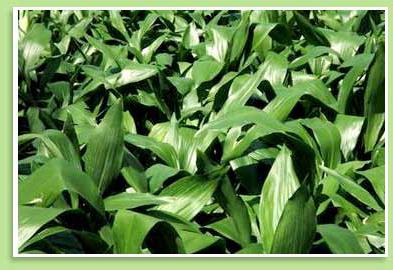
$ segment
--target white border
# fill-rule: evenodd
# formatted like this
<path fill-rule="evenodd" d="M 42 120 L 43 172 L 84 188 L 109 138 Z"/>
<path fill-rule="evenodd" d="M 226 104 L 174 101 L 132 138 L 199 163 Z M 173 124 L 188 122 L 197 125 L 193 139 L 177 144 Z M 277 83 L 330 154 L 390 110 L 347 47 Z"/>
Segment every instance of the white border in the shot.
<path fill-rule="evenodd" d="M 204 7 L 196 6 L 194 7 L 13 7 L 13 140 L 13 209 L 13 257 L 20 258 L 25 258 L 29 257 L 38 258 L 112 258 L 137 257 L 151 258 L 149 257 L 190 258 L 202 257 L 227 258 L 249 257 L 256 258 L 270 257 L 291 258 L 385 258 L 389 256 L 388 229 L 388 194 L 389 190 L 388 183 L 388 163 L 389 165 L 388 156 L 389 149 L 388 138 L 388 117 L 389 113 L 388 106 L 388 57 L 389 53 L 388 51 L 389 33 L 388 29 L 389 11 L 387 7 L 305 7 Z M 385 254 L 19 254 L 17 245 L 18 239 L 18 207 L 14 207 L 18 205 L 18 139 L 18 69 L 18 12 L 25 10 L 383 10 L 385 13 L 385 165 Z"/>

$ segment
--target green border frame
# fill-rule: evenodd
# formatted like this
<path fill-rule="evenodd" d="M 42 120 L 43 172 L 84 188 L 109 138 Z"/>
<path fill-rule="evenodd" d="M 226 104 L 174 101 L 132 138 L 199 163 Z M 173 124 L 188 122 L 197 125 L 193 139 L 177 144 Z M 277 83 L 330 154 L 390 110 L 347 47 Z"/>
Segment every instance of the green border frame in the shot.
<path fill-rule="evenodd" d="M 130 6 L 146 7 L 169 6 L 192 6 L 215 7 L 253 7 L 257 6 L 268 7 L 315 7 L 315 0 L 282 0 L 270 1 L 244 0 L 240 1 L 230 0 L 173 0 L 169 3 L 158 0 L 140 0 L 136 1 L 118 0 L 103 1 L 97 0 L 29 0 L 0 0 L 0 39 L 0 99 L 0 215 L 0 230 L 1 234 L 0 243 L 0 269 L 28 269 L 32 270 L 39 269 L 65 269 L 86 267 L 94 269 L 105 269 L 112 267 L 119 269 L 141 268 L 148 269 L 182 269 L 217 268 L 236 269 L 240 268 L 255 269 L 275 267 L 294 269 L 328 269 L 352 267 L 358 269 L 393 269 L 392 245 L 393 241 L 392 229 L 392 222 L 388 223 L 389 231 L 389 257 L 385 258 L 229 258 L 125 258 L 12 258 L 12 251 L 12 44 L 12 7 L 55 6 L 63 7 L 68 6 L 76 7 L 91 6 L 101 7 L 117 6 L 121 7 Z M 393 0 L 335 0 L 319 3 L 318 7 L 388 7 L 388 29 L 393 29 Z M 391 31 L 388 35 L 389 40 L 388 61 L 388 77 L 392 78 L 393 64 L 392 53 L 393 43 Z M 389 118 L 393 117 L 392 102 L 392 95 L 388 91 L 393 82 L 391 78 L 387 89 L 389 108 L 387 114 Z M 392 215 L 393 199 L 388 204 L 390 222 Z M 393 179 L 392 168 L 388 167 L 389 179 Z M 393 125 L 389 124 L 388 134 L 392 134 Z M 393 194 L 393 185 L 389 184 L 389 194 Z M 388 143 L 388 153 L 392 152 L 392 145 Z"/>

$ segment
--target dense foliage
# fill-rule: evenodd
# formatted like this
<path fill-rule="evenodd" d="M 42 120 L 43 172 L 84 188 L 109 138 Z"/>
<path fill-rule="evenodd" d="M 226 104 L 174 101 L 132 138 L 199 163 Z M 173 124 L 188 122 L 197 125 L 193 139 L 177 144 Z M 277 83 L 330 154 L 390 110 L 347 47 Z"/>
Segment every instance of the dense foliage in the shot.
<path fill-rule="evenodd" d="M 19 234 L 18 247 L 20 253 L 265 253 L 385 253 L 384 186 L 385 147 L 384 104 L 384 13 L 379 11 L 86 11 L 24 11 L 19 13 L 18 70 L 19 176 L 18 191 Z"/>

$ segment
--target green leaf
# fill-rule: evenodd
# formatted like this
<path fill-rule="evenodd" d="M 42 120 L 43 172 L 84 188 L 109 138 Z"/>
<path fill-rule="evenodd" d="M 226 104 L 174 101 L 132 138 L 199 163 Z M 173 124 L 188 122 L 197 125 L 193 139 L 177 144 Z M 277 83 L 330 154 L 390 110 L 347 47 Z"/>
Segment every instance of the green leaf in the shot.
<path fill-rule="evenodd" d="M 167 224 L 164 226 L 171 226 L 167 223 L 163 222 L 158 219 L 142 214 L 125 210 L 119 210 L 116 215 L 113 225 L 113 235 L 115 246 L 115 252 L 122 254 L 138 254 L 142 253 L 142 245 L 150 231 L 157 225 Z M 172 228 L 171 233 L 166 235 L 168 238 L 164 240 L 174 243 L 175 240 L 177 244 L 181 243 L 172 238 L 178 238 L 178 237 Z M 182 251 L 182 246 L 177 247 L 173 247 L 176 249 L 173 251 Z"/>
<path fill-rule="evenodd" d="M 116 214 L 112 229 L 115 246 L 115 251 L 122 254 L 129 253 L 133 253 L 137 254 L 142 252 L 141 249 L 142 244 L 145 238 L 148 233 L 157 222 L 157 220 L 151 217 L 134 212 L 124 210 L 120 210 Z"/>
<path fill-rule="evenodd" d="M 226 55 L 228 50 L 230 37 L 229 38 L 228 30 L 230 30 L 225 27 L 215 26 L 209 28 L 209 33 L 211 36 L 211 41 L 206 43 L 206 54 L 210 56 L 218 62 L 220 63 L 224 63 L 226 58 Z"/>
<path fill-rule="evenodd" d="M 18 248 L 19 253 L 24 251 L 23 250 L 26 248 L 34 244 L 46 239 L 48 237 L 61 233 L 65 232 L 68 230 L 66 228 L 58 226 L 55 227 L 50 227 L 41 231 L 37 233 L 22 245 Z M 35 209 L 27 211 L 30 214 L 35 214 L 32 212 L 50 212 L 44 214 L 49 214 L 48 217 L 51 213 L 52 209 L 58 210 L 62 210 L 61 209 L 49 208 L 41 208 L 43 209 L 38 209 L 39 211 Z M 22 207 L 24 208 L 31 208 L 29 207 Z M 45 209 L 47 209 L 50 211 L 45 211 Z M 20 234 L 22 235 L 25 233 L 23 232 Z M 25 214 L 21 214 L 25 216 L 27 215 Z M 26 213 L 26 209 L 24 210 Z M 33 207 L 36 208 L 38 207 Z M 29 223 L 31 222 L 26 222 Z"/>
<path fill-rule="evenodd" d="M 351 179 L 345 176 L 340 174 L 335 171 L 330 169 L 323 166 L 320 166 L 321 169 L 332 176 L 333 176 L 343 189 L 352 195 L 360 201 L 365 204 L 369 207 L 374 209 L 378 211 L 382 209 L 373 197 L 368 191 L 358 184 Z"/>
<path fill-rule="evenodd" d="M 135 125 L 135 121 L 132 116 L 129 112 L 123 112 L 123 121 L 124 133 L 137 133 L 136 127 Z"/>
<path fill-rule="evenodd" d="M 284 145 L 274 162 L 264 183 L 261 193 L 261 197 L 259 207 L 259 222 L 262 242 L 264 249 L 268 252 L 272 251 L 275 234 L 279 225 L 280 220 L 282 216 L 288 201 L 300 186 L 299 181 L 294 170 L 291 154 L 290 150 Z"/>
<path fill-rule="evenodd" d="M 206 82 L 210 81 L 216 77 L 220 72 L 223 66 L 222 63 L 219 62 L 215 60 L 205 59 L 207 60 L 199 60 L 193 63 L 192 70 L 191 74 L 192 78 L 195 82 L 196 85 L 198 86 L 204 82 Z"/>
<path fill-rule="evenodd" d="M 26 113 L 27 120 L 30 127 L 30 129 L 32 132 L 36 132 L 38 133 L 44 130 L 45 128 L 44 124 L 43 123 L 40 118 L 40 109 L 36 107 L 29 107 Z"/>
<path fill-rule="evenodd" d="M 138 213 L 125 210 L 121 210 L 116 213 L 115 220 L 113 224 L 113 238 L 115 245 L 115 253 L 132 253 L 136 254 L 142 252 L 141 247 L 144 240 L 146 236 L 153 227 L 158 221 L 157 219 L 144 215 Z"/>
<path fill-rule="evenodd" d="M 179 234 L 182 240 L 184 247 L 185 253 L 190 254 L 196 253 L 202 251 L 207 248 L 219 242 L 219 238 L 214 237 L 209 235 L 181 230 L 180 229 Z"/>
<path fill-rule="evenodd" d="M 319 29 L 315 27 L 310 23 L 309 19 L 305 17 L 297 11 L 294 11 L 293 14 L 296 21 L 299 27 L 299 29 L 307 41 L 314 45 L 318 46 L 319 45 L 325 46 L 329 46 L 329 41 L 326 37 Z"/>
<path fill-rule="evenodd" d="M 109 10 L 110 19 L 112 23 L 113 26 L 123 34 L 125 38 L 129 39 L 129 36 L 127 31 L 120 13 L 120 11 L 114 10 Z"/>
<path fill-rule="evenodd" d="M 147 192 L 148 190 L 148 181 L 146 176 L 143 170 L 138 169 L 140 168 L 135 168 L 132 166 L 126 166 L 128 167 L 124 167 L 121 169 L 121 173 L 124 178 L 128 184 L 132 187 L 138 192 Z"/>
<path fill-rule="evenodd" d="M 340 148 L 345 158 L 347 161 L 349 156 L 355 148 L 359 138 L 364 121 L 364 117 L 354 116 L 348 115 L 338 114 L 335 120 L 334 124 L 338 129 L 340 133 L 341 137 L 341 143 Z"/>
<path fill-rule="evenodd" d="M 271 253 L 295 254 L 308 253 L 312 245 L 315 236 L 316 228 L 316 211 L 313 199 L 309 195 L 305 187 L 301 186 L 291 197 L 286 204 L 274 235 L 273 243 L 271 249 Z"/>
<path fill-rule="evenodd" d="M 106 82 L 110 88 L 117 88 L 127 84 L 142 81 L 155 75 L 158 73 L 158 69 L 152 65 L 133 63 L 135 62 L 128 62 L 120 72 L 109 76 L 106 78 Z"/>
<path fill-rule="evenodd" d="M 292 43 L 291 33 L 289 29 L 286 25 L 280 23 L 264 22 L 259 20 L 255 22 L 258 23 L 254 29 L 253 33 L 252 46 L 252 51 L 256 51 L 262 60 L 267 55 L 268 51 L 272 49 L 272 41 L 274 40 L 280 43 L 288 45 Z"/>
<path fill-rule="evenodd" d="M 190 23 L 184 32 L 183 37 L 182 44 L 185 48 L 190 49 L 194 46 L 199 44 L 200 40 L 199 41 L 199 36 L 198 31 L 194 22 Z"/>
<path fill-rule="evenodd" d="M 277 95 L 263 110 L 276 118 L 280 120 L 285 120 L 294 107 L 301 97 L 306 96 L 310 96 L 314 98 L 320 102 L 327 107 L 333 110 L 337 110 L 337 102 L 331 93 L 323 83 L 319 80 L 311 80 L 299 83 L 289 89 L 282 89 Z"/>
<path fill-rule="evenodd" d="M 255 93 L 260 83 L 264 80 L 268 80 L 272 85 L 281 84 L 285 77 L 286 73 L 286 60 L 282 58 L 282 56 L 272 53 L 268 55 L 268 56 L 264 63 L 259 66 L 257 71 L 253 75 L 246 74 L 235 78 L 229 90 L 227 99 L 219 113 L 222 114 L 228 113 L 228 112 L 245 104 L 251 96 L 251 95 Z"/>
<path fill-rule="evenodd" d="M 301 123 L 312 130 L 315 138 L 318 144 L 321 155 L 325 165 L 330 168 L 336 168 L 339 163 L 341 163 L 341 155 L 340 151 L 341 139 L 340 134 L 336 126 L 328 121 L 324 121 L 320 119 L 316 118 L 310 119 L 305 119 L 301 121 Z"/>
<path fill-rule="evenodd" d="M 347 176 L 354 177 L 355 175 L 355 171 L 360 169 L 370 162 L 366 161 L 361 161 L 355 160 L 357 161 L 351 161 L 344 163 L 339 164 L 335 169 L 336 172 Z M 323 188 L 322 193 L 331 196 L 338 192 L 339 184 L 332 175 L 327 175 L 323 180 Z"/>
<path fill-rule="evenodd" d="M 223 236 L 229 239 L 242 245 L 244 244 L 243 241 L 242 236 L 238 234 L 238 232 L 232 219 L 230 218 L 225 218 L 205 226 L 207 228 L 209 228 L 217 232 Z"/>
<path fill-rule="evenodd" d="M 347 229 L 341 227 L 335 224 L 324 224 L 317 226 L 317 231 L 321 234 L 323 239 L 327 244 L 332 252 L 336 254 L 362 254 L 364 253 L 354 233 Z"/>
<path fill-rule="evenodd" d="M 18 232 L 18 248 L 22 248 L 26 241 L 30 239 L 39 229 L 47 223 L 55 218 L 59 215 L 68 210 L 67 209 L 47 208 L 36 207 L 24 206 L 19 206 L 18 213 L 18 225 L 19 223 Z"/>
<path fill-rule="evenodd" d="M 134 134 L 128 134 L 124 136 L 124 140 L 128 143 L 132 144 L 143 149 L 147 149 L 151 151 L 164 161 L 170 166 L 174 168 L 179 168 L 178 158 L 175 149 L 169 144 L 160 142 L 153 138 L 145 136 Z"/>
<path fill-rule="evenodd" d="M 246 206 L 244 202 L 235 192 L 228 178 L 226 176 L 222 181 L 219 187 L 216 192 L 215 197 L 220 205 L 224 210 L 228 217 L 228 222 L 231 223 L 235 231 L 235 235 L 238 235 L 237 239 L 239 244 L 243 246 L 243 247 L 250 243 L 251 239 L 251 225 L 248 214 Z"/>
<path fill-rule="evenodd" d="M 231 42 L 230 53 L 230 57 L 229 61 L 232 62 L 238 59 L 241 55 L 247 42 L 249 27 L 249 21 L 250 11 L 246 11 L 241 14 L 242 16 L 240 21 L 233 35 Z"/>
<path fill-rule="evenodd" d="M 62 101 L 63 106 L 67 105 L 69 101 L 70 97 L 71 87 L 70 83 L 65 81 L 60 81 L 58 82 L 48 83 L 47 86 L 48 88 L 61 103 Z"/>
<path fill-rule="evenodd" d="M 104 199 L 105 211 L 112 211 L 124 209 L 131 209 L 143 206 L 149 206 L 164 204 L 172 202 L 172 198 L 168 197 L 156 196 L 146 193 L 135 193 L 124 192 L 108 197 Z"/>
<path fill-rule="evenodd" d="M 224 145 L 224 152 L 221 160 L 229 161 L 231 159 L 239 157 L 250 145 L 255 139 L 274 133 L 279 133 L 283 134 L 287 131 L 291 130 L 279 121 L 271 117 L 263 111 L 253 107 L 244 106 L 233 110 L 232 112 L 234 116 L 229 116 L 228 114 L 220 115 L 214 120 L 208 123 L 199 130 L 195 135 L 197 139 L 204 139 L 203 145 L 209 145 L 220 132 L 225 132 L 228 128 L 232 128 L 228 133 Z M 250 128 L 242 140 L 238 141 L 237 140 L 240 135 L 240 127 L 251 123 L 256 123 L 254 127 Z"/>
<path fill-rule="evenodd" d="M 25 205 L 29 204 L 29 205 L 33 204 L 38 206 L 47 207 L 51 206 L 64 190 L 77 193 L 90 203 L 99 213 L 103 214 L 103 203 L 96 186 L 93 181 L 88 175 L 65 160 L 59 159 L 53 159 L 38 169 L 25 180 L 19 184 L 19 204 Z"/>
<path fill-rule="evenodd" d="M 328 47 L 322 46 L 313 46 L 302 55 L 294 60 L 289 64 L 289 68 L 294 69 L 306 64 L 310 61 L 314 59 L 323 55 L 330 54 L 335 54 L 337 53 Z"/>
<path fill-rule="evenodd" d="M 95 119 L 95 113 L 90 112 L 87 107 L 87 105 L 83 102 L 77 102 L 66 107 L 58 111 L 58 118 L 63 121 L 67 121 L 68 115 L 71 115 L 74 123 L 75 132 L 77 136 L 78 142 L 81 144 L 86 144 L 91 134 L 93 133 L 94 129 L 97 125 Z"/>
<path fill-rule="evenodd" d="M 355 56 L 349 60 L 348 60 L 341 66 L 346 67 L 351 64 L 352 68 L 350 70 L 345 76 L 341 84 L 338 95 L 338 108 L 340 113 L 346 113 L 348 110 L 348 106 L 350 105 L 349 101 L 353 93 L 353 89 L 358 79 L 366 70 L 370 64 L 373 58 L 373 54 L 361 54 Z"/>
<path fill-rule="evenodd" d="M 380 167 L 375 167 L 368 170 L 362 171 L 357 171 L 357 173 L 367 178 L 371 183 L 374 189 L 377 194 L 379 199 L 383 202 L 385 202 L 385 166 L 378 166 Z"/>
<path fill-rule="evenodd" d="M 321 31 L 328 41 L 329 41 L 331 49 L 339 53 L 340 57 L 345 60 L 349 59 L 354 56 L 360 46 L 364 43 L 365 39 L 363 36 L 360 36 L 353 32 L 341 31 L 335 31 L 328 29 L 320 28 L 317 30 Z"/>
<path fill-rule="evenodd" d="M 156 14 L 151 13 L 146 16 L 144 20 L 140 22 L 139 29 L 133 33 L 129 42 L 132 47 L 136 48 L 136 50 L 140 51 L 141 49 L 141 43 L 142 39 L 147 32 L 152 29 L 152 28 L 158 17 Z"/>
<path fill-rule="evenodd" d="M 154 138 L 161 142 L 170 144 L 175 149 L 178 159 L 180 168 L 189 172 L 193 174 L 196 170 L 196 150 L 197 146 L 195 140 L 194 141 L 195 130 L 190 128 L 183 127 L 179 127 L 178 122 L 174 116 L 172 116 L 171 121 L 157 124 L 150 130 L 149 136 Z"/>
<path fill-rule="evenodd" d="M 19 45 L 19 52 L 23 58 L 24 64 L 24 72 L 27 74 L 32 69 L 36 66 L 43 62 L 43 57 L 48 55 L 49 50 L 48 50 L 51 38 L 51 32 L 42 24 L 35 23 L 32 26 L 20 42 Z"/>
<path fill-rule="evenodd" d="M 101 40 L 95 38 L 88 35 L 86 35 L 85 38 L 92 47 L 93 47 L 102 53 L 103 57 L 105 60 L 105 66 L 110 66 L 115 65 L 119 68 L 121 66 L 119 62 L 120 52 L 120 47 L 111 46 L 106 44 Z"/>
<path fill-rule="evenodd" d="M 151 61 L 152 57 L 165 40 L 167 40 L 167 36 L 164 34 L 153 41 L 149 46 L 145 47 L 142 51 L 142 56 L 144 60 L 144 63 L 148 63 Z M 147 78 L 148 75 L 147 70 L 145 71 L 147 74 L 144 74 L 140 71 L 139 70 L 141 76 Z"/>
<path fill-rule="evenodd" d="M 268 114 L 254 107 L 244 106 L 234 109 L 230 115 L 226 114 L 218 115 L 216 119 L 209 122 L 200 129 L 195 135 L 197 137 L 204 137 L 207 131 L 218 131 L 222 132 L 227 130 L 228 128 L 239 127 L 252 123 L 257 124 L 263 126 L 267 129 L 274 130 L 279 130 L 283 131 L 290 130 L 286 126 L 279 121 L 273 118 Z"/>
<path fill-rule="evenodd" d="M 366 130 L 364 136 L 365 148 L 367 152 L 372 150 L 374 146 L 379 138 L 380 134 L 379 134 L 384 124 L 385 114 L 384 102 L 385 88 L 384 89 L 385 81 L 385 59 L 384 44 L 379 44 L 377 52 L 373 63 L 370 69 L 369 74 L 367 80 L 367 85 L 364 96 L 364 106 Z"/>
<path fill-rule="evenodd" d="M 112 181 L 118 174 L 121 168 L 121 164 L 123 159 L 123 130 L 122 126 L 123 108 L 122 101 L 118 101 L 112 105 L 99 125 L 90 136 L 87 145 L 87 149 L 83 158 L 85 162 L 85 167 L 86 171 L 94 180 L 101 194 L 102 194 Z"/>
<path fill-rule="evenodd" d="M 215 179 L 209 179 L 205 177 L 194 175 L 196 176 L 191 176 L 185 177 L 179 180 L 165 188 L 160 192 L 160 196 L 167 196 L 174 197 L 174 202 L 163 205 L 158 206 L 157 209 L 162 211 L 166 211 L 170 212 L 175 213 L 189 220 L 193 219 L 200 211 L 210 200 L 219 182 Z"/>
<path fill-rule="evenodd" d="M 49 158 L 60 158 L 64 159 L 68 161 L 77 168 L 81 168 L 79 156 L 75 149 L 73 145 L 66 135 L 60 131 L 48 129 L 41 134 L 26 134 L 19 136 L 18 140 L 23 143 L 25 140 L 29 140 L 37 138 L 40 139 L 44 147 L 46 154 Z"/>
<path fill-rule="evenodd" d="M 253 243 L 248 246 L 238 251 L 237 254 L 264 254 L 264 252 L 263 248 L 260 244 L 254 243 Z"/>
<path fill-rule="evenodd" d="M 155 164 L 147 169 L 146 172 L 146 176 L 148 177 L 149 181 L 149 187 L 150 191 L 154 193 L 155 192 L 162 187 L 162 186 L 167 179 L 175 175 L 179 172 L 177 169 L 160 164 Z"/>
<path fill-rule="evenodd" d="M 191 91 L 194 84 L 194 82 L 192 79 L 183 77 L 178 77 L 174 76 L 172 77 L 167 77 L 168 80 L 174 85 L 176 89 L 181 95 L 185 95 Z"/>

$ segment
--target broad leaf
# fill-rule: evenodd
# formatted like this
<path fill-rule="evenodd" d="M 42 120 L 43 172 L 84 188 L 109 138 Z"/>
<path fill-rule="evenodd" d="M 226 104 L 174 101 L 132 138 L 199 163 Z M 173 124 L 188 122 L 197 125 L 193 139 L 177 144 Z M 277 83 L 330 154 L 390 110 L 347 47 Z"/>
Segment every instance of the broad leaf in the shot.
<path fill-rule="evenodd" d="M 57 198 L 61 195 L 62 191 L 66 190 L 77 193 L 90 203 L 99 213 L 103 214 L 103 203 L 96 186 L 93 181 L 88 175 L 65 160 L 59 159 L 53 159 L 38 169 L 19 185 L 19 204 L 26 205 L 35 205 L 43 207 L 48 207 L 52 205 Z"/>
<path fill-rule="evenodd" d="M 293 167 L 290 150 L 285 146 L 283 146 L 280 152 L 277 156 L 263 185 L 259 207 L 259 220 L 262 243 L 265 250 L 270 251 L 272 250 L 275 234 L 284 211 L 285 206 L 289 200 L 299 187 L 300 184 Z"/>
<path fill-rule="evenodd" d="M 83 158 L 85 162 L 86 171 L 95 181 L 100 193 L 103 193 L 111 182 L 118 174 L 120 170 L 123 157 L 123 130 L 122 126 L 123 108 L 122 101 L 118 101 L 112 105 L 99 125 L 90 136 L 87 145 L 87 149 Z"/>
<path fill-rule="evenodd" d="M 326 224 L 317 226 L 317 231 L 322 235 L 323 239 L 327 244 L 333 253 L 340 254 L 360 254 L 364 253 L 354 233 L 350 231 L 335 224 Z"/>
<path fill-rule="evenodd" d="M 19 223 L 18 232 L 18 247 L 22 247 L 23 244 L 28 240 L 44 225 L 55 218 L 59 215 L 68 209 L 47 208 L 24 206 L 20 206 L 18 210 L 18 225 Z"/>
<path fill-rule="evenodd" d="M 163 205 L 157 207 L 158 210 L 166 211 L 175 213 L 189 220 L 196 216 L 199 212 L 210 200 L 219 182 L 215 179 L 209 179 L 205 177 L 195 175 L 186 177 L 179 180 L 167 187 L 160 192 L 160 196 L 169 196 L 174 197 L 174 201 L 170 203 Z"/>

